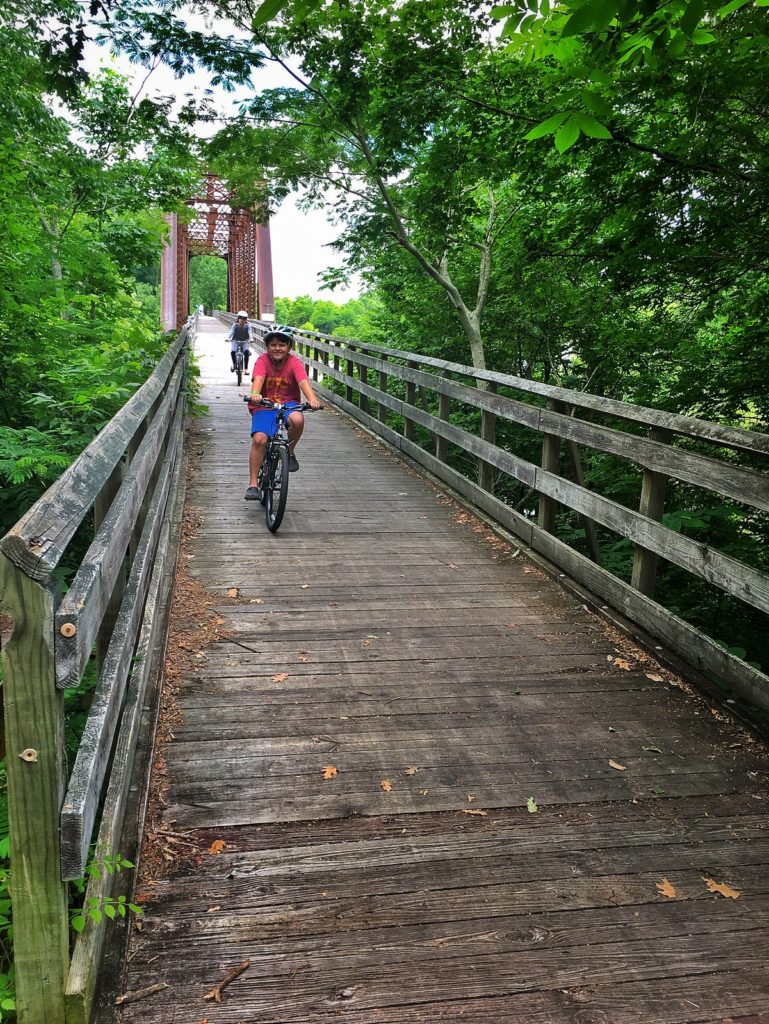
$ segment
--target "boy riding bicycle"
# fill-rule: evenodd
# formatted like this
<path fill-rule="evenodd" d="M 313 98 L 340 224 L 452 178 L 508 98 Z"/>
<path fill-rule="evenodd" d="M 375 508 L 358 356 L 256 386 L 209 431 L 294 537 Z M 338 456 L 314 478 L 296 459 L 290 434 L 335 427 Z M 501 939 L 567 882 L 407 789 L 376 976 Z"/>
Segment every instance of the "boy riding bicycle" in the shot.
<path fill-rule="evenodd" d="M 251 399 L 256 403 L 262 397 L 277 403 L 295 403 L 298 407 L 302 394 L 312 409 L 320 409 L 320 402 L 313 392 L 302 361 L 292 353 L 293 339 L 288 328 L 276 327 L 263 336 L 267 351 L 258 357 L 254 366 L 252 381 Z M 252 413 L 251 435 L 252 443 L 249 459 L 250 483 L 244 497 L 248 500 L 258 500 L 258 478 L 268 438 L 275 432 L 277 411 L 270 409 L 254 409 L 250 406 Z M 304 417 L 300 411 L 291 412 L 286 423 L 289 442 L 289 472 L 295 472 L 299 467 L 294 452 L 304 427 Z"/>
<path fill-rule="evenodd" d="M 248 321 L 248 312 L 239 310 L 236 321 L 232 325 L 229 334 L 225 340 L 231 342 L 231 373 L 236 371 L 236 355 L 239 342 L 243 346 L 244 360 L 244 368 L 248 369 L 250 354 L 250 345 L 253 340 L 253 330 L 251 325 Z"/>

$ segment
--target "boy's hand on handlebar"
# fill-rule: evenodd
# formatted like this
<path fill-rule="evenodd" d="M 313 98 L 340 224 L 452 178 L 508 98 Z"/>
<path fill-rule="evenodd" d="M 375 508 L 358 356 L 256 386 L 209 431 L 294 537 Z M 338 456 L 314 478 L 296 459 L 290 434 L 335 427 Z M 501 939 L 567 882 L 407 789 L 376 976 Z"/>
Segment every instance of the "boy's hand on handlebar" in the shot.
<path fill-rule="evenodd" d="M 318 410 L 323 408 L 319 400 L 315 395 L 312 399 L 308 399 L 306 404 L 313 410 Z"/>

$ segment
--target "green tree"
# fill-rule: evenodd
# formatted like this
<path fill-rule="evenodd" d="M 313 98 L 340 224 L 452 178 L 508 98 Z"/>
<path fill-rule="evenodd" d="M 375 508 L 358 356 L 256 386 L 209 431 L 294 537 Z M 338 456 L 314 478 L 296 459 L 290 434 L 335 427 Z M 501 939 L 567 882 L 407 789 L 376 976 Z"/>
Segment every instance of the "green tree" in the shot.
<path fill-rule="evenodd" d="M 202 305 L 207 309 L 227 310 L 227 264 L 221 257 L 201 255 L 193 258 L 189 265 L 189 279 L 190 309 L 194 310 L 198 305 Z"/>

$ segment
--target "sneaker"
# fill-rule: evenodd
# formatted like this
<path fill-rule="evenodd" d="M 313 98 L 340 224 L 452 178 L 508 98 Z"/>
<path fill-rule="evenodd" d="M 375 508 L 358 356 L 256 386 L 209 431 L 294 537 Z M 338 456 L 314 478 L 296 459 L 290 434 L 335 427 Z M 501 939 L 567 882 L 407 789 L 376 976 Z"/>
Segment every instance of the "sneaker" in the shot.
<path fill-rule="evenodd" d="M 299 470 L 299 465 L 298 461 L 294 455 L 290 455 L 289 460 L 289 472 L 295 472 Z"/>
<path fill-rule="evenodd" d="M 244 496 L 244 500 L 259 500 L 259 489 L 254 486 L 249 486 L 246 491 Z"/>
<path fill-rule="evenodd" d="M 234 366 L 231 366 L 229 371 L 234 373 L 236 369 Z"/>

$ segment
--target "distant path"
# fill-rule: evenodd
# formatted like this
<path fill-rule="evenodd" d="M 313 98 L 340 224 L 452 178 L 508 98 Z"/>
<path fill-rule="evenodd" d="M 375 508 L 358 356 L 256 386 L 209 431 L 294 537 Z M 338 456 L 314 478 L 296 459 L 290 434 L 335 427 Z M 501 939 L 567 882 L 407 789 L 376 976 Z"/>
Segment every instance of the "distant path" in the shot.
<path fill-rule="evenodd" d="M 769 843 L 765 752 L 736 727 L 716 720 L 707 703 L 649 675 L 671 677 L 651 664 L 612 662 L 619 652 L 596 617 L 426 481 L 332 410 L 308 418 L 282 529 L 274 538 L 265 529 L 261 505 L 244 502 L 249 423 L 231 373 L 221 325 L 204 320 L 199 343 L 209 418 L 199 420 L 191 442 L 195 473 L 187 498 L 202 520 L 183 557 L 191 574 L 213 597 L 222 637 L 199 651 L 189 642 L 179 681 L 181 720 L 165 748 L 170 784 L 163 813 L 169 873 L 146 887 L 152 898 L 132 942 L 124 984 L 129 991 L 163 980 L 171 987 L 119 1010 L 122 1022 L 362 1024 L 684 1024 L 698 1022 L 769 1023 Z M 221 1006 L 202 997 L 247 958 L 253 964 L 223 992 Z M 706 879 L 733 887 L 740 899 L 709 892 Z"/>

